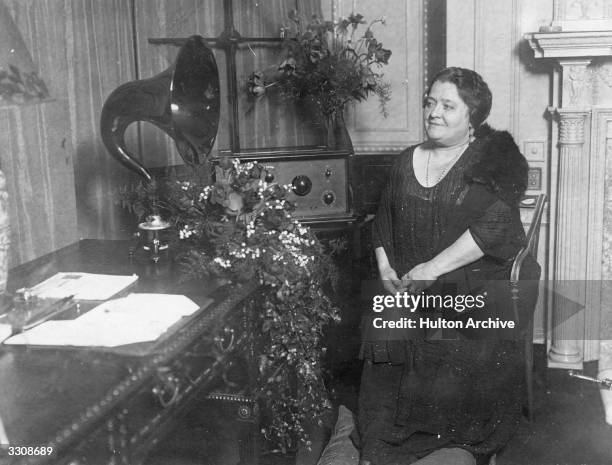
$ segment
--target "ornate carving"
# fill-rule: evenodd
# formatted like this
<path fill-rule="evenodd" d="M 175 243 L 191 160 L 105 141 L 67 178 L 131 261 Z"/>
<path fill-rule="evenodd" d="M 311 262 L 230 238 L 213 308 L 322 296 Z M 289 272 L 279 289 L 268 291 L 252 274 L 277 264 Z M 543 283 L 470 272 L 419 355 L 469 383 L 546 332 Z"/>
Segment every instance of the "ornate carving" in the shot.
<path fill-rule="evenodd" d="M 564 31 L 602 31 L 609 30 L 612 23 L 612 0 L 555 0 L 552 26 Z"/>
<path fill-rule="evenodd" d="M 219 335 L 215 336 L 213 340 L 216 344 L 218 348 L 222 353 L 226 353 L 231 351 L 234 347 L 235 337 L 235 330 L 229 326 L 225 326 Z"/>
<path fill-rule="evenodd" d="M 401 152 L 408 146 L 417 144 L 421 141 L 415 140 L 409 140 L 405 142 L 391 143 L 386 145 L 382 145 L 382 143 L 371 143 L 355 144 L 354 149 L 355 153 L 360 155 L 364 154 L 395 153 L 399 154 Z"/>
<path fill-rule="evenodd" d="M 237 410 L 238 417 L 242 420 L 248 420 L 252 417 L 253 413 L 251 406 L 252 405 L 246 404 L 240 404 Z"/>
<path fill-rule="evenodd" d="M 157 373 L 158 381 L 152 389 L 152 393 L 158 400 L 161 406 L 165 408 L 174 404 L 178 399 L 180 387 L 180 382 L 177 376 L 173 374 L 169 367 L 162 366 L 157 368 Z"/>
<path fill-rule="evenodd" d="M 610 0 L 556 0 L 554 8 L 554 21 L 573 20 L 599 20 L 612 18 L 611 4 Z"/>
<path fill-rule="evenodd" d="M 560 113 L 559 130 L 559 141 L 562 145 L 577 144 L 584 144 L 584 130 L 585 112 L 573 112 L 571 113 Z"/>
<path fill-rule="evenodd" d="M 563 66 L 564 77 L 563 82 L 563 88 L 564 106 L 571 106 L 573 107 L 586 104 L 587 96 L 587 90 L 590 89 L 591 75 L 586 66 L 582 64 L 571 64 L 567 66 Z"/>
<path fill-rule="evenodd" d="M 607 108 L 612 101 L 612 67 L 609 62 L 606 61 L 593 63 L 595 64 L 591 68 L 590 66 L 593 92 L 593 105 L 605 105 Z"/>

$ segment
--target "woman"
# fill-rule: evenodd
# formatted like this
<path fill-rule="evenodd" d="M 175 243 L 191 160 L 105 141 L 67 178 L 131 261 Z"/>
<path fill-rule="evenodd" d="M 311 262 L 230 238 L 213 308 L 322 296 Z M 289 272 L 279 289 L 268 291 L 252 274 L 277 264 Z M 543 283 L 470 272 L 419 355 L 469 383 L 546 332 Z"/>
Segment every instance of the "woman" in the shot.
<path fill-rule="evenodd" d="M 527 164 L 509 133 L 496 131 L 483 124 L 490 111 L 492 99 L 488 86 L 476 72 L 461 68 L 446 68 L 435 76 L 424 99 L 424 123 L 427 141 L 402 152 L 393 168 L 374 223 L 374 247 L 381 280 L 387 293 L 435 294 L 456 296 L 471 295 L 483 299 L 484 308 L 436 313 L 427 308 L 413 314 L 413 318 L 433 320 L 433 315 L 457 319 L 488 317 L 511 319 L 507 286 L 512 259 L 524 242 L 524 233 L 517 204 L 526 187 Z M 521 407 L 522 358 L 517 341 L 485 330 L 449 335 L 418 329 L 397 331 L 373 328 L 371 321 L 365 328 L 361 354 L 365 360 L 359 399 L 359 440 L 362 464 L 483 464 L 507 442 L 519 422 Z M 386 310 L 387 315 L 409 316 L 405 308 Z"/>

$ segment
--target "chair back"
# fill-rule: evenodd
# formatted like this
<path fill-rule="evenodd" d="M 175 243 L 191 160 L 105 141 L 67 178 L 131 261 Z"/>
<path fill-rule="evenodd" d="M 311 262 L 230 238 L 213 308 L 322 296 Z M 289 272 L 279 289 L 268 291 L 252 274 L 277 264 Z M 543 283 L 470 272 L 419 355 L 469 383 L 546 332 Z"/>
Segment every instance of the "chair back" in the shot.
<path fill-rule="evenodd" d="M 513 262 L 510 279 L 510 288 L 513 310 L 516 323 L 523 323 L 525 370 L 525 377 L 527 396 L 527 415 L 529 420 L 533 422 L 534 411 L 533 372 L 534 362 L 533 339 L 533 312 L 537 303 L 538 291 L 537 283 L 529 282 L 523 282 L 523 307 L 527 309 L 527 321 L 520 322 L 520 290 L 519 282 L 523 263 L 527 257 L 531 256 L 533 260 L 537 260 L 540 230 L 545 202 L 547 198 L 545 194 L 540 194 L 537 198 L 532 220 L 526 236 L 526 244 L 517 254 Z"/>
<path fill-rule="evenodd" d="M 517 254 L 514 260 L 510 276 L 511 283 L 518 283 L 520 276 L 521 267 L 526 257 L 531 254 L 533 258 L 537 260 L 537 256 L 539 241 L 540 231 L 544 208 L 547 198 L 546 194 L 539 194 L 537 198 L 535 207 L 530 226 L 526 235 L 526 244 Z"/>

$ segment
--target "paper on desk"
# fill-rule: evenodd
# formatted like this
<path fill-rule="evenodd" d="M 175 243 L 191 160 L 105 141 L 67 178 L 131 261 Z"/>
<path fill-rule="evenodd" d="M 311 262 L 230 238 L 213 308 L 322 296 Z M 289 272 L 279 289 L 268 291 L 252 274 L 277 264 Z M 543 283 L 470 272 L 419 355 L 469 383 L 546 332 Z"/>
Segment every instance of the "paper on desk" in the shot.
<path fill-rule="evenodd" d="M 133 275 L 117 275 L 97 274 L 74 272 L 60 272 L 42 282 L 30 289 L 31 293 L 39 298 L 55 298 L 57 299 L 72 296 L 76 299 L 85 300 L 105 300 L 112 297 L 129 286 L 137 280 L 139 276 Z"/>
<path fill-rule="evenodd" d="M 110 316 L 118 318 L 124 316 L 140 321 L 170 321 L 174 322 L 181 317 L 190 315 L 201 308 L 185 295 L 165 294 L 141 293 L 131 293 L 127 297 L 110 300 L 99 305 L 90 311 L 76 319 L 83 321 L 90 321 L 93 323 L 102 322 Z"/>
<path fill-rule="evenodd" d="M 0 342 L 1 342 L 10 336 L 12 332 L 12 328 L 10 324 L 0 324 Z M 0 444 L 2 444 L 1 440 Z"/>
<path fill-rule="evenodd" d="M 131 294 L 125 297 L 105 302 L 83 315 L 73 320 L 48 321 L 6 340 L 5 344 L 49 345 L 68 346 L 112 347 L 142 342 L 155 341 L 171 326 L 184 316 L 191 315 L 201 307 L 185 296 L 164 294 Z"/>

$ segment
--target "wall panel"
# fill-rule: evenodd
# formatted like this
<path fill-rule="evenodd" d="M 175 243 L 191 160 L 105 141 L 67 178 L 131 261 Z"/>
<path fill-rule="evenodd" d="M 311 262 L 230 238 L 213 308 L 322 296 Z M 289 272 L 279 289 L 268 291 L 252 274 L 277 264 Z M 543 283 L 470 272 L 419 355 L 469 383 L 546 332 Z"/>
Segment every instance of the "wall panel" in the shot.
<path fill-rule="evenodd" d="M 389 115 L 385 119 L 381 113 L 378 100 L 373 94 L 367 101 L 355 104 L 350 110 L 349 129 L 356 152 L 390 152 L 397 151 L 422 140 L 422 127 L 421 108 L 422 98 L 425 87 L 424 6 L 428 2 L 421 0 L 390 0 L 382 2 L 331 0 L 335 18 L 348 16 L 353 10 L 363 15 L 369 21 L 384 17 L 386 25 L 376 24 L 374 28 L 375 36 L 384 46 L 393 52 L 388 66 L 382 67 L 381 71 L 390 84 L 392 92 L 391 101 L 388 106 Z"/>
<path fill-rule="evenodd" d="M 540 169 L 540 185 L 532 185 L 527 194 L 547 193 L 550 200 L 553 187 L 549 183 L 552 167 L 550 139 L 550 124 L 546 111 L 551 102 L 549 70 L 532 59 L 532 53 L 521 40 L 524 33 L 534 31 L 552 19 L 552 0 L 533 2 L 525 0 L 508 0 L 492 2 L 484 0 L 447 0 L 447 65 L 471 68 L 480 73 L 490 86 L 493 96 L 493 106 L 488 121 L 493 127 L 510 131 L 532 168 Z M 543 265 L 543 280 L 549 277 L 550 256 L 548 239 L 552 233 L 547 211 L 545 213 L 540 238 L 539 263 Z M 541 341 L 545 336 L 545 318 L 546 296 L 543 292 L 535 316 L 535 338 Z M 529 226 L 532 211 L 524 208 L 521 213 L 525 229 Z"/>

